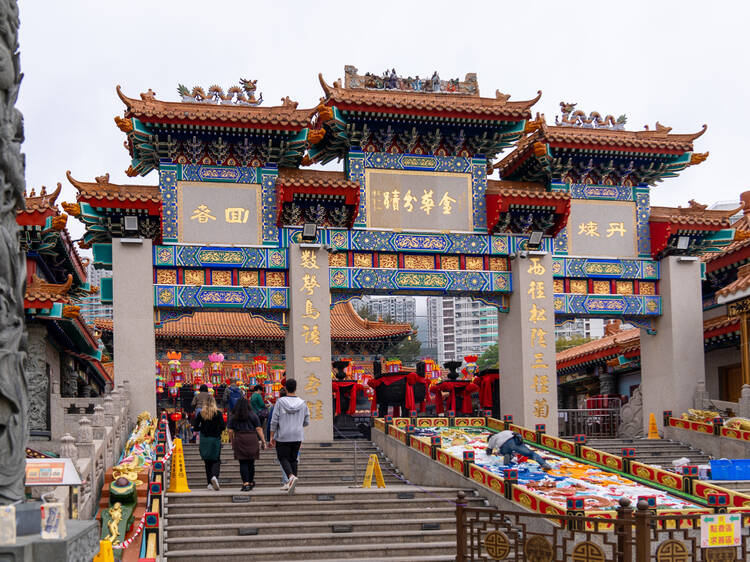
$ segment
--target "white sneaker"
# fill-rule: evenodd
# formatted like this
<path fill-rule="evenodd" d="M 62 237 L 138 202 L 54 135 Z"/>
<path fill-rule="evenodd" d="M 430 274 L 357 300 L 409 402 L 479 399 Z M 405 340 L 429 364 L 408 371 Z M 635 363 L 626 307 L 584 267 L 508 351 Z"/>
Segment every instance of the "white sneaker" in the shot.
<path fill-rule="evenodd" d="M 287 492 L 292 495 L 294 492 L 295 487 L 297 483 L 298 479 L 296 476 L 292 475 L 289 478 L 289 484 Z"/>
<path fill-rule="evenodd" d="M 290 483 L 290 482 L 288 479 L 287 482 L 283 484 L 280 488 L 281 491 L 288 491 Z"/>
<path fill-rule="evenodd" d="M 211 479 L 211 483 L 210 487 L 214 488 L 213 489 L 213 490 L 218 491 L 220 490 L 220 486 L 218 480 L 214 475 Z"/>
<path fill-rule="evenodd" d="M 213 486 L 210 484 L 207 485 L 207 490 L 213 490 Z"/>

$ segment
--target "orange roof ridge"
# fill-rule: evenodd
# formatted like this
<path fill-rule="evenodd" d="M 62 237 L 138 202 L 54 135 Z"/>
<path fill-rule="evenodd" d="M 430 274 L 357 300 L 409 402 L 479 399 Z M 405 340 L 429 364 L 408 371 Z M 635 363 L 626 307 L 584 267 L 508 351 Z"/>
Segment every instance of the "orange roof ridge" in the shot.
<path fill-rule="evenodd" d="M 344 171 L 317 170 L 311 169 L 302 169 L 286 167 L 280 167 L 277 182 L 287 186 L 331 187 L 342 187 L 355 188 L 359 189 L 359 183 L 348 179 Z"/>
<path fill-rule="evenodd" d="M 46 192 L 46 186 L 42 186 L 38 196 L 33 188 L 32 188 L 27 195 L 25 192 L 25 211 L 29 212 L 51 210 L 56 210 L 56 202 L 61 190 L 61 183 L 57 182 L 57 187 L 53 192 L 49 193 Z"/>
<path fill-rule="evenodd" d="M 714 226 L 719 226 L 725 228 L 729 228 L 732 226 L 730 218 L 744 207 L 741 206 L 731 210 L 709 210 L 706 205 L 702 205 L 691 199 L 688 207 L 674 207 L 652 206 L 650 209 L 650 220 L 654 222 L 669 222 L 681 224 L 696 224 Z"/>
<path fill-rule="evenodd" d="M 126 201 L 137 201 L 161 203 L 161 193 L 158 185 L 118 184 L 114 184 L 109 181 L 109 173 L 96 177 L 94 182 L 86 182 L 74 179 L 71 173 L 68 169 L 66 176 L 68 180 L 79 192 L 77 199 L 87 198 Z"/>

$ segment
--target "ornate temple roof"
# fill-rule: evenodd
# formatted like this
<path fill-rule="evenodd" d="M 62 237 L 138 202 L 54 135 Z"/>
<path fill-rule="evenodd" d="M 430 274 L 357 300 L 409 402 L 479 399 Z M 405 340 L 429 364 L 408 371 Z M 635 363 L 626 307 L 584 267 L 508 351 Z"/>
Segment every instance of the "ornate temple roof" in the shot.
<path fill-rule="evenodd" d="M 128 206 L 133 203 L 146 203 L 161 204 L 161 195 L 159 186 L 143 185 L 124 185 L 109 183 L 109 173 L 96 177 L 94 182 L 84 182 L 73 178 L 70 171 L 66 171 L 66 176 L 69 181 L 78 191 L 77 200 L 87 202 L 95 206 L 109 206 L 100 204 L 104 202 L 115 203 L 124 203 Z"/>
<path fill-rule="evenodd" d="M 160 122 L 165 123 L 265 129 L 301 130 L 307 126 L 312 110 L 297 110 L 297 103 L 286 98 L 282 100 L 282 105 L 269 107 L 226 104 L 220 104 L 212 102 L 172 102 L 157 100 L 152 90 L 140 94 L 140 100 L 125 96 L 118 85 L 117 94 L 126 106 L 125 118 L 133 117 L 145 122 Z"/>
<path fill-rule="evenodd" d="M 24 304 L 25 308 L 34 308 L 38 309 L 49 308 L 55 303 L 69 304 L 72 300 L 67 296 L 73 284 L 73 275 L 69 274 L 65 283 L 61 284 L 48 283 L 41 279 L 36 274 L 32 274 L 31 282 L 27 283 L 24 298 Z"/>
<path fill-rule="evenodd" d="M 651 206 L 650 219 L 651 222 L 661 222 L 690 227 L 709 227 L 730 228 L 731 224 L 730 218 L 739 211 L 742 207 L 727 211 L 723 210 L 708 210 L 706 205 L 701 205 L 691 200 L 688 207 L 669 207 Z"/>
<path fill-rule="evenodd" d="M 624 354 L 634 357 L 640 356 L 640 328 L 635 328 L 621 331 L 619 321 L 605 326 L 605 336 L 600 339 L 587 342 L 583 344 L 557 353 L 557 370 L 569 370 L 583 364 L 590 363 L 602 362 L 609 358 Z M 723 315 L 718 317 L 704 320 L 704 340 L 710 340 L 731 332 L 740 331 L 739 319 Z"/>
<path fill-rule="evenodd" d="M 719 302 L 726 302 L 730 300 L 735 300 L 731 297 L 737 298 L 746 296 L 750 287 L 750 264 L 746 263 L 738 268 L 737 273 L 737 279 L 717 291 L 715 296 L 719 297 Z"/>
<path fill-rule="evenodd" d="M 276 324 L 259 317 L 242 312 L 218 312 L 200 311 L 173 321 L 165 322 L 155 330 L 157 338 L 206 339 L 234 339 L 283 340 L 285 336 L 284 331 Z M 389 339 L 408 336 L 414 331 L 410 324 L 375 322 L 362 319 L 356 312 L 350 303 L 339 303 L 334 306 L 331 312 L 331 336 L 334 341 Z M 95 326 L 104 331 L 112 331 L 112 319 L 98 319 Z"/>
<path fill-rule="evenodd" d="M 567 201 L 571 199 L 569 193 L 562 191 L 548 191 L 542 183 L 536 182 L 511 181 L 505 180 L 493 180 L 487 179 L 486 195 L 499 195 L 507 197 L 524 198 L 538 201 L 538 205 L 543 205 L 546 200 L 548 205 L 556 201 Z"/>
<path fill-rule="evenodd" d="M 485 196 L 486 201 L 488 230 L 492 232 L 512 231 L 517 232 L 530 232 L 537 229 L 551 236 L 555 236 L 566 224 L 570 209 L 570 193 L 563 191 L 549 191 L 542 183 L 499 180 L 488 180 Z"/>
<path fill-rule="evenodd" d="M 58 182 L 56 189 L 52 193 L 47 193 L 45 185 L 41 187 L 40 194 L 36 194 L 33 187 L 29 193 L 25 195 L 25 209 L 17 211 L 17 215 L 28 214 L 26 215 L 40 214 L 52 216 L 58 214 L 58 210 L 56 205 L 56 201 L 61 191 L 61 184 Z"/>
<path fill-rule="evenodd" d="M 277 190 L 277 226 L 301 224 L 302 217 L 321 204 L 330 207 L 327 213 L 328 218 L 326 225 L 351 228 L 358 214 L 360 195 L 360 186 L 358 182 L 348 180 L 344 172 L 327 171 L 282 167 L 276 180 Z M 333 220 L 334 215 L 337 220 Z"/>
<path fill-rule="evenodd" d="M 394 89 L 377 89 L 342 87 L 339 81 L 335 81 L 331 87 L 319 73 L 319 80 L 326 95 L 326 104 L 335 105 L 342 111 L 354 111 L 412 115 L 426 117 L 447 115 L 467 119 L 514 121 L 524 120 L 530 118 L 530 108 L 541 98 L 541 90 L 532 100 L 508 102 L 509 96 L 496 91 L 496 98 L 481 98 L 477 90 L 475 94 L 413 91 Z"/>
<path fill-rule="evenodd" d="M 707 273 L 715 270 L 733 266 L 737 263 L 741 263 L 747 260 L 750 255 L 750 192 L 745 192 L 740 195 L 740 201 L 744 206 L 743 216 L 730 226 L 735 230 L 735 240 L 725 248 L 722 252 L 707 254 L 702 258 L 706 265 Z"/>
<path fill-rule="evenodd" d="M 288 187 L 317 188 L 333 188 L 343 190 L 351 190 L 356 189 L 359 193 L 360 186 L 358 182 L 348 180 L 344 172 L 307 169 L 300 169 L 283 167 L 279 169 L 279 173 L 276 181 L 277 185 Z"/>

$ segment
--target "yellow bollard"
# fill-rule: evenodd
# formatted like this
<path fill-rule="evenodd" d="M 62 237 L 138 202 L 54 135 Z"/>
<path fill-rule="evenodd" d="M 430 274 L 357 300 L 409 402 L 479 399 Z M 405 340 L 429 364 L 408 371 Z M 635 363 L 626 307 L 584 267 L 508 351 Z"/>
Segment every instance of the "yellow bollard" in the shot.
<path fill-rule="evenodd" d="M 107 540 L 100 540 L 100 549 L 97 555 L 94 557 L 92 562 L 114 562 L 114 558 L 113 554 L 112 543 Z"/>
<path fill-rule="evenodd" d="M 170 485 L 167 491 L 174 493 L 187 493 L 191 492 L 188 486 L 187 482 L 182 442 L 180 438 L 176 438 L 174 441 L 174 446 L 172 456 L 172 461 Z"/>
<path fill-rule="evenodd" d="M 648 439 L 660 439 L 657 425 L 655 415 L 654 413 L 650 413 L 649 418 L 649 424 Z"/>

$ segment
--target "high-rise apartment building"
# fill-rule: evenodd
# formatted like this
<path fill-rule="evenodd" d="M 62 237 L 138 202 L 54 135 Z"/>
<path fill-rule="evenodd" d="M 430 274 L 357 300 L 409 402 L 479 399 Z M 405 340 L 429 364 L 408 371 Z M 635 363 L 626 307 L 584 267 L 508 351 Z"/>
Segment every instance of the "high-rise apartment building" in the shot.
<path fill-rule="evenodd" d="M 565 322 L 555 328 L 555 334 L 556 338 L 580 338 L 584 337 L 594 339 L 599 339 L 603 337 L 604 333 L 604 320 L 596 318 L 576 318 Z"/>
<path fill-rule="evenodd" d="M 81 315 L 89 322 L 93 322 L 98 318 L 107 318 L 111 319 L 113 316 L 113 309 L 111 304 L 102 304 L 100 292 L 93 295 L 91 295 L 83 299 L 81 305 Z M 90 263 L 87 268 L 87 279 L 91 286 L 101 286 L 101 279 L 105 277 L 112 277 L 112 270 L 97 269 Z"/>
<path fill-rule="evenodd" d="M 360 299 L 358 305 L 355 304 L 355 308 L 362 307 L 366 308 L 370 313 L 379 318 L 384 319 L 388 319 L 392 322 L 399 323 L 407 323 L 414 324 L 416 321 L 416 298 L 408 296 L 376 297 L 365 296 Z"/>
<path fill-rule="evenodd" d="M 428 346 L 437 349 L 437 360 L 441 364 L 449 360 L 462 360 L 467 355 L 480 355 L 490 346 L 498 342 L 498 312 L 496 308 L 467 297 L 428 297 L 427 302 L 428 330 Z"/>

